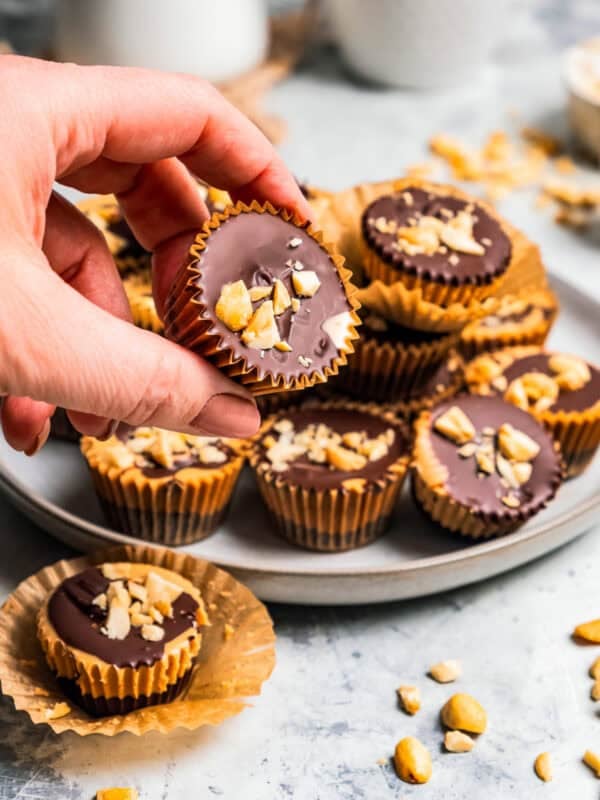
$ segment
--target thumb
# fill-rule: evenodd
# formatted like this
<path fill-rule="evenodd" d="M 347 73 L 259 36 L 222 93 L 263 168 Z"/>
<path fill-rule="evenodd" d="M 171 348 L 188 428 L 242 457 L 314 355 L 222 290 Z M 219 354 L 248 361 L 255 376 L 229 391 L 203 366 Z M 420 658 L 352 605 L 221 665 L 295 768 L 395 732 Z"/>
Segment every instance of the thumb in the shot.
<path fill-rule="evenodd" d="M 184 432 L 246 438 L 256 432 L 260 418 L 253 398 L 245 389 L 226 378 L 217 369 L 189 351 L 152 333 L 143 331 L 103 310 L 78 293 L 47 268 L 42 254 L 36 251 L 36 260 L 42 268 L 32 270 L 32 253 L 20 254 L 19 264 L 11 263 L 12 285 L 18 296 L 0 298 L 0 319 L 4 320 L 0 342 L 3 351 L 0 366 L 0 389 L 5 393 L 22 396 L 138 426 L 153 425 Z M 19 292 L 16 281 L 30 284 Z"/>

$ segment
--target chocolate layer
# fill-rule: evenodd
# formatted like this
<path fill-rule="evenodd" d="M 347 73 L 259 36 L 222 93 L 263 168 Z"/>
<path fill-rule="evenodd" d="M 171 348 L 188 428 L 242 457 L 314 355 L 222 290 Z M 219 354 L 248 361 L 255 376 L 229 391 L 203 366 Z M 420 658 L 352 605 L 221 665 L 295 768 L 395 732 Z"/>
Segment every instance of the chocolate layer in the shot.
<path fill-rule="evenodd" d="M 60 688 L 66 696 L 92 716 L 98 718 L 107 716 L 122 715 L 145 707 L 172 702 L 187 686 L 191 678 L 192 670 L 190 669 L 175 683 L 171 685 L 163 692 L 150 695 L 140 695 L 136 697 L 129 695 L 122 698 L 116 697 L 94 697 L 89 694 L 82 693 L 76 681 L 64 678 L 57 678 Z"/>
<path fill-rule="evenodd" d="M 330 466 L 311 462 L 305 454 L 291 461 L 286 472 L 276 473 L 289 483 L 306 488 L 327 489 L 341 488 L 343 481 L 355 478 L 362 478 L 374 484 L 383 479 L 389 467 L 403 455 L 408 452 L 408 436 L 403 426 L 399 423 L 392 423 L 379 417 L 356 410 L 313 408 L 308 407 L 304 409 L 297 409 L 284 416 L 293 423 L 296 432 L 300 432 L 310 425 L 324 424 L 339 434 L 351 432 L 365 432 L 369 438 L 375 438 L 390 428 L 394 429 L 396 434 L 394 442 L 389 448 L 387 455 L 375 461 L 368 461 L 364 469 L 353 471 L 343 471 L 334 469 Z"/>
<path fill-rule="evenodd" d="M 511 256 L 511 243 L 498 222 L 476 203 L 469 203 L 456 197 L 434 194 L 415 187 L 409 187 L 401 193 L 380 197 L 368 206 L 362 216 L 362 233 L 366 243 L 383 261 L 408 274 L 431 281 L 453 285 L 474 284 L 478 285 L 490 283 L 507 269 Z M 422 254 L 410 255 L 394 247 L 397 237 L 395 233 L 381 233 L 375 226 L 375 220 L 381 217 L 394 222 L 400 227 L 408 226 L 410 221 L 422 216 L 431 216 L 446 221 L 443 211 L 460 212 L 469 206 L 474 206 L 475 223 L 473 227 L 474 239 L 481 244 L 483 239 L 492 243 L 485 245 L 484 255 L 472 255 L 447 249 L 446 253 L 437 252 L 432 255 Z M 450 259 L 452 255 L 458 256 L 458 263 L 453 264 Z M 412 202 L 407 202 L 408 195 L 412 198 Z"/>
<path fill-rule="evenodd" d="M 600 370 L 593 365 L 588 363 L 592 379 L 580 389 L 572 391 L 561 388 L 557 401 L 550 407 L 550 411 L 580 412 L 591 407 L 600 400 Z M 528 372 L 540 372 L 553 377 L 557 374 L 551 370 L 548 363 L 553 353 L 539 353 L 515 360 L 503 373 L 507 379 L 508 383 Z"/>
<path fill-rule="evenodd" d="M 223 466 L 226 462 L 202 462 L 196 452 L 190 448 L 187 454 L 175 457 L 173 467 L 169 468 L 157 462 L 150 451 L 137 452 L 147 463 L 140 468 L 143 475 L 150 478 L 162 478 L 175 475 L 179 470 L 187 468 L 208 469 L 217 469 Z M 134 439 L 136 430 L 122 426 L 117 431 L 116 436 L 125 444 Z M 235 455 L 234 451 L 222 441 L 218 440 L 213 445 L 226 455 L 228 461 L 232 459 Z"/>
<path fill-rule="evenodd" d="M 110 639 L 99 630 L 105 625 L 107 613 L 91 603 L 93 598 L 107 590 L 109 583 L 99 568 L 91 567 L 65 580 L 52 594 L 48 607 L 48 616 L 58 635 L 67 645 L 79 649 L 115 666 L 136 668 L 143 665 L 152 665 L 163 657 L 165 645 L 187 631 L 192 632 L 199 603 L 184 591 L 172 605 L 173 618 L 166 617 L 161 625 L 166 633 L 160 642 L 150 642 L 142 638 L 140 628 L 132 627 L 126 638 L 122 640 Z"/>
<path fill-rule="evenodd" d="M 322 328 L 323 323 L 335 315 L 351 310 L 335 265 L 326 250 L 307 234 L 304 229 L 271 214 L 251 212 L 229 217 L 210 236 L 199 263 L 201 275 L 197 280 L 198 289 L 202 292 L 201 301 L 207 305 L 207 315 L 212 323 L 211 331 L 220 336 L 224 345 L 232 350 L 236 358 L 243 358 L 251 366 L 256 366 L 261 372 L 293 378 L 317 370 L 322 370 L 338 356 L 338 349 Z M 242 343 L 239 333 L 234 332 L 216 318 L 215 309 L 224 284 L 243 280 L 248 288 L 271 285 L 277 277 L 283 282 L 291 297 L 295 296 L 292 284 L 293 267 L 288 264 L 299 260 L 305 269 L 316 272 L 321 286 L 312 298 L 302 298 L 300 310 L 295 314 L 290 307 L 276 318 L 280 335 L 292 348 L 292 352 L 281 352 L 275 349 L 261 350 L 249 348 Z M 298 361 L 300 357 L 312 359 L 309 369 Z M 299 246 L 292 246 L 295 239 L 301 239 Z"/>
<path fill-rule="evenodd" d="M 554 495 L 561 481 L 561 469 L 559 456 L 555 450 L 552 438 L 531 415 L 495 397 L 461 395 L 437 405 L 432 413 L 430 437 L 435 458 L 447 468 L 448 476 L 445 487 L 449 495 L 457 502 L 467 507 L 475 514 L 494 521 L 511 519 L 520 520 L 528 518 L 547 503 Z M 518 489 L 510 491 L 520 500 L 519 508 L 510 508 L 501 501 L 509 493 L 498 472 L 480 477 L 474 457 L 464 458 L 459 455 L 459 446 L 434 429 L 436 419 L 453 406 L 458 406 L 472 422 L 477 432 L 477 438 L 480 442 L 484 427 L 491 427 L 497 430 L 505 422 L 526 434 L 538 443 L 541 452 L 531 461 L 533 467 L 530 479 Z"/>

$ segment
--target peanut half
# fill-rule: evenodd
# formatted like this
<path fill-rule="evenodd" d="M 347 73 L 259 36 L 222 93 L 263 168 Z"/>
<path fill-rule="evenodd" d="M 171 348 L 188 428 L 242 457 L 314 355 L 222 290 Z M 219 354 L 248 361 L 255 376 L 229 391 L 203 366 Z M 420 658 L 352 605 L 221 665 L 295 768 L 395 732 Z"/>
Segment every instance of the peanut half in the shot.
<path fill-rule="evenodd" d="M 596 619 L 591 621 L 577 625 L 574 630 L 573 635 L 584 640 L 595 643 L 600 643 L 600 619 Z"/>
<path fill-rule="evenodd" d="M 534 770 L 539 779 L 544 782 L 548 782 L 553 779 L 552 766 L 549 752 L 543 752 L 536 757 L 534 764 Z"/>
<path fill-rule="evenodd" d="M 395 749 L 394 758 L 394 763 L 396 771 L 401 780 L 413 784 L 423 784 L 430 780 L 432 772 L 432 765 L 430 753 L 427 749 L 419 740 L 414 737 L 405 737 L 398 742 Z"/>
<path fill-rule="evenodd" d="M 583 758 L 583 762 L 596 774 L 596 777 L 600 778 L 600 755 L 588 749 L 584 754 Z"/>
<path fill-rule="evenodd" d="M 137 790 L 133 788 L 109 788 L 98 790 L 96 794 L 96 800 L 138 800 L 139 796 Z"/>
<path fill-rule="evenodd" d="M 460 731 L 446 731 L 444 738 L 444 746 L 448 752 L 457 753 L 470 752 L 473 748 L 475 744 L 474 740 L 466 734 Z"/>
<path fill-rule="evenodd" d="M 448 728 L 452 730 L 459 730 L 479 734 L 483 733 L 486 729 L 487 725 L 487 715 L 485 710 L 481 704 L 473 697 L 465 693 L 458 693 L 449 698 L 441 711 L 441 721 Z"/>

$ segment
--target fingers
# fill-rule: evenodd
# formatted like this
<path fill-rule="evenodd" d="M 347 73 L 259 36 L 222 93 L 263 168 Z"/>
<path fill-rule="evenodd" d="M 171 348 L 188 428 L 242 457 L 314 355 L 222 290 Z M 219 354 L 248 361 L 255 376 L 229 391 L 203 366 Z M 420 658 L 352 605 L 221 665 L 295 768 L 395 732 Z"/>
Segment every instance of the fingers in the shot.
<path fill-rule="evenodd" d="M 45 443 L 50 432 L 50 418 L 56 408 L 43 402 L 35 401 L 27 397 L 8 396 L 4 400 L 1 413 L 2 427 L 8 444 L 18 451 L 22 451 L 31 456 L 38 452 Z"/>
<path fill-rule="evenodd" d="M 225 378 L 218 370 L 184 349 L 152 333 L 140 330 L 94 305 L 60 281 L 49 269 L 37 271 L 37 288 L 35 304 L 25 309 L 27 324 L 18 331 L 20 346 L 14 349 L 1 341 L 0 390 L 8 386 L 13 394 L 25 396 L 110 419 L 121 420 L 133 425 L 153 425 L 193 433 L 246 437 L 255 433 L 259 423 L 259 416 L 253 399 L 246 390 Z M 28 251 L 22 243 L 21 261 L 29 262 L 39 256 L 33 247 Z M 9 318 L 10 299 L 0 297 L 0 318 Z M 19 267 L 17 255 L 13 251 L 10 262 Z M 26 271 L 17 269 L 15 273 L 18 277 Z"/>
<path fill-rule="evenodd" d="M 292 176 L 263 134 L 210 84 L 196 77 L 130 68 L 106 67 L 83 67 L 16 58 L 1 62 L 6 87 L 18 82 L 22 97 L 23 86 L 34 85 L 38 96 L 40 83 L 47 89 L 37 113 L 45 110 L 51 121 L 50 131 L 56 155 L 55 174 L 60 180 L 88 192 L 127 192 L 135 181 L 136 166 L 172 157 L 179 157 L 193 173 L 241 198 L 253 198 L 296 210 L 307 217 L 311 210 Z M 111 164 L 110 187 L 105 177 Z M 115 170 L 115 164 L 130 166 Z"/>

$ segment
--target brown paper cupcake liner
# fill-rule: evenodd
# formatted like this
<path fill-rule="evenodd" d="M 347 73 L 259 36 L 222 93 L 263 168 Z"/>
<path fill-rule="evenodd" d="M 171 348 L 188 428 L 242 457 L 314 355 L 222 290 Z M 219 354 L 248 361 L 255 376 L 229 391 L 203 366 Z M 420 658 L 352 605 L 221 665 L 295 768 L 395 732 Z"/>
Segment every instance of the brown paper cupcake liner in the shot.
<path fill-rule="evenodd" d="M 357 291 L 357 299 L 361 304 L 388 320 L 403 326 L 433 333 L 447 333 L 461 330 L 469 322 L 492 313 L 497 308 L 497 299 L 487 297 L 483 302 L 473 301 L 467 305 L 456 303 L 447 307 L 432 303 L 424 299 L 420 290 L 409 291 L 400 281 L 390 285 L 377 280 Z"/>
<path fill-rule="evenodd" d="M 256 449 L 250 457 L 250 464 L 254 470 L 259 490 L 280 534 L 290 542 L 305 549 L 328 552 L 339 552 L 365 546 L 386 532 L 405 478 L 409 462 L 409 454 L 403 455 L 390 465 L 385 476 L 373 483 L 359 482 L 352 486 L 336 489 L 303 488 L 288 482 L 283 477 L 262 472 L 256 469 L 261 457 Z M 337 399 L 325 402 L 309 403 L 310 407 L 328 409 L 335 408 L 354 409 L 367 412 L 389 420 L 391 427 L 403 428 L 398 419 L 372 404 L 360 404 Z M 274 417 L 265 424 L 261 433 L 265 432 L 278 417 Z M 403 435 L 410 441 L 409 433 L 403 430 Z"/>
<path fill-rule="evenodd" d="M 369 338 L 364 326 L 360 338 L 355 344 L 354 353 L 349 356 L 348 363 L 332 381 L 333 387 L 364 401 L 379 401 L 387 404 L 399 401 L 405 396 L 424 386 L 458 340 L 459 332 L 454 332 L 417 344 L 404 345 L 401 341 L 381 342 L 374 338 Z"/>
<path fill-rule="evenodd" d="M 88 461 L 93 482 L 105 514 L 111 526 L 128 535 L 158 544 L 180 546 L 204 539 L 216 530 L 228 511 L 230 501 L 245 460 L 245 454 L 236 455 L 218 468 L 183 468 L 166 477 L 147 477 L 137 466 L 123 470 L 103 463 L 89 454 L 95 440 L 83 437 L 81 448 Z"/>
<path fill-rule="evenodd" d="M 51 428 L 50 437 L 53 439 L 75 443 L 79 442 L 81 435 L 72 424 L 64 408 L 58 407 L 52 417 L 51 422 Z"/>
<path fill-rule="evenodd" d="M 518 294 L 528 291 L 535 291 L 547 288 L 548 284 L 547 274 L 541 256 L 539 247 L 528 239 L 522 232 L 508 223 L 504 223 L 509 232 L 513 249 L 511 261 L 496 294 L 499 297 Z"/>
<path fill-rule="evenodd" d="M 139 545 L 119 547 L 90 556 L 61 562 L 43 569 L 20 584 L 0 610 L 0 681 L 3 694 L 12 698 L 16 709 L 25 711 L 35 724 L 47 723 L 56 734 L 71 730 L 80 735 L 98 734 L 111 736 L 126 731 L 138 736 L 153 731 L 166 733 L 178 727 L 193 729 L 206 725 L 216 725 L 246 709 L 250 697 L 260 693 L 262 683 L 270 676 L 275 663 L 274 634 L 271 620 L 266 609 L 249 590 L 226 573 L 208 562 L 170 550 Z M 88 567 L 108 561 L 129 561 L 146 563 L 172 570 L 191 581 L 200 591 L 210 616 L 210 626 L 203 629 L 201 651 L 193 666 L 188 683 L 173 702 L 148 707 L 125 714 L 93 719 L 81 708 L 67 701 L 56 679 L 48 667 L 36 636 L 36 617 L 47 596 L 65 579 Z"/>
<path fill-rule="evenodd" d="M 200 649 L 202 636 L 195 633 L 190 637 L 190 629 L 165 644 L 163 656 L 153 664 L 136 667 L 119 667 L 66 644 L 57 633 L 48 616 L 46 600 L 38 614 L 37 635 L 51 670 L 58 677 L 60 686 L 73 698 L 81 699 L 92 713 L 113 705 L 118 708 L 127 703 L 134 707 L 148 705 L 149 701 L 170 697 L 174 698 L 176 689 L 182 689 L 188 679 L 196 657 Z M 195 587 L 191 586 L 178 575 L 165 574 L 164 578 L 179 583 L 185 591 L 193 592 Z"/>
<path fill-rule="evenodd" d="M 489 514 L 474 511 L 464 504 L 453 499 L 444 488 L 447 478 L 447 469 L 436 457 L 430 440 L 431 414 L 429 410 L 424 410 L 415 422 L 415 444 L 413 456 L 412 481 L 413 493 L 418 504 L 429 517 L 447 530 L 474 539 L 485 539 L 505 535 L 514 531 L 547 505 L 548 500 L 530 508 L 525 512 L 521 509 L 508 509 L 504 512 L 496 512 Z M 557 472 L 553 495 L 557 490 L 562 478 L 562 469 Z"/>
<path fill-rule="evenodd" d="M 482 353 L 510 347 L 525 346 L 542 346 L 545 342 L 557 317 L 559 308 L 558 300 L 550 288 L 527 292 L 523 292 L 517 295 L 506 295 L 506 297 L 526 300 L 536 307 L 539 313 L 526 321 L 517 321 L 496 327 L 483 328 L 478 322 L 471 323 L 461 332 L 460 352 L 467 359 L 471 359 Z"/>
<path fill-rule="evenodd" d="M 459 362 L 458 368 L 451 373 L 450 380 L 435 387 L 433 392 L 421 391 L 416 397 L 414 392 L 407 398 L 391 404 L 386 404 L 386 408 L 403 419 L 411 420 L 423 410 L 430 409 L 435 405 L 453 397 L 464 388 L 464 365 L 460 357 L 454 355 L 450 358 L 457 358 Z"/>
<path fill-rule="evenodd" d="M 216 212 L 204 225 L 203 231 L 198 234 L 190 250 L 190 264 L 179 272 L 169 296 L 165 321 L 167 337 L 192 350 L 210 361 L 229 377 L 244 385 L 256 396 L 274 392 L 304 389 L 326 381 L 331 376 L 337 374 L 339 367 L 346 364 L 348 354 L 353 352 L 352 340 L 359 338 L 355 327 L 351 327 L 345 346 L 331 362 L 321 371 L 317 370 L 286 380 L 285 375 L 275 375 L 259 366 L 250 366 L 243 355 L 238 355 L 229 347 L 224 344 L 221 336 L 211 332 L 211 315 L 203 302 L 201 289 L 196 285 L 202 276 L 201 259 L 211 233 L 230 217 L 249 212 L 265 213 L 277 216 L 304 229 L 308 235 L 329 253 L 345 291 L 351 310 L 351 315 L 354 326 L 358 326 L 360 321 L 356 311 L 360 305 L 355 298 L 356 290 L 351 281 L 351 272 L 344 267 L 344 260 L 331 245 L 325 243 L 322 234 L 311 225 L 285 210 L 277 210 L 269 203 L 262 205 L 254 201 L 249 205 L 239 202 L 221 212 Z"/>

